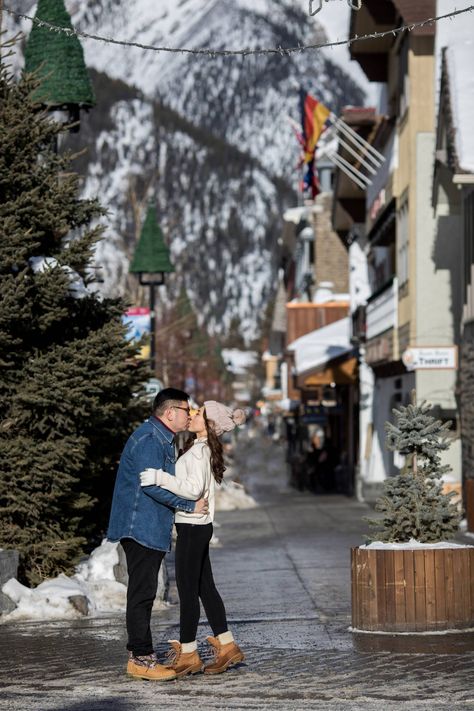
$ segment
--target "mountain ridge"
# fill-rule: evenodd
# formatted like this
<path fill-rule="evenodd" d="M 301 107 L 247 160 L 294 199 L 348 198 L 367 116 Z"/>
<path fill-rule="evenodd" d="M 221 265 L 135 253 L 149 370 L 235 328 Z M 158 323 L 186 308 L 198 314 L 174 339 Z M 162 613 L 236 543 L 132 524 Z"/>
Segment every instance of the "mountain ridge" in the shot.
<path fill-rule="evenodd" d="M 81 134 L 68 137 L 67 143 L 76 150 L 86 145 L 90 148 L 78 166 L 84 177 L 84 195 L 99 195 L 109 213 L 107 231 L 95 254 L 105 280 L 101 288 L 108 294 L 127 293 L 134 302 L 145 299 L 126 272 L 149 198 L 153 199 L 177 269 L 160 300 L 174 299 L 184 283 L 202 325 L 225 336 L 237 323 L 246 341 L 256 339 L 265 307 L 274 290 L 282 212 L 296 202 L 298 146 L 286 116 L 298 117 L 297 87 L 301 83 L 337 113 L 344 104 L 361 104 L 364 92 L 344 70 L 323 53 L 303 53 L 286 58 L 271 55 L 249 58 L 200 57 L 149 53 L 85 40 L 85 56 L 96 86 L 98 105 L 89 115 L 83 116 Z M 234 0 L 186 0 L 180 3 L 161 0 L 159 7 L 147 0 L 89 0 L 66 3 L 75 24 L 86 31 L 157 44 L 163 41 L 181 46 L 194 38 L 194 46 L 229 46 L 303 44 L 323 29 L 292 3 L 273 0 Z M 17 10 L 32 12 L 32 3 L 15 0 Z"/>

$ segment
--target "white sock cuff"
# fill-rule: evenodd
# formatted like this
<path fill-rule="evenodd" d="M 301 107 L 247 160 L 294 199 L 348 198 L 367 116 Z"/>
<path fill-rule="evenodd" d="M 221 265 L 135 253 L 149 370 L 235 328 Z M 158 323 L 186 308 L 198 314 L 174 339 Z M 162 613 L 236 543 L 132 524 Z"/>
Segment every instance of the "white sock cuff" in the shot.
<path fill-rule="evenodd" d="M 234 642 L 234 638 L 232 632 L 229 630 L 224 633 L 219 634 L 217 637 L 219 640 L 221 644 L 229 644 L 233 642 Z"/>
<path fill-rule="evenodd" d="M 182 653 L 191 653 L 195 651 L 197 651 L 197 641 L 195 640 L 192 642 L 186 643 L 182 643 L 181 645 L 181 649 Z"/>

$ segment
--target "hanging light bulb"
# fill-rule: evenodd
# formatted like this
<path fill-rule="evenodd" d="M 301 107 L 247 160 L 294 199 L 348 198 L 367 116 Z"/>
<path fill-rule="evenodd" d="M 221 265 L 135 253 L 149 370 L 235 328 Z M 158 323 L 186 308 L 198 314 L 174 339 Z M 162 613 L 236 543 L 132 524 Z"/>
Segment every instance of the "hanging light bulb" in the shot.
<path fill-rule="evenodd" d="M 313 7 L 314 0 L 309 0 L 309 15 L 312 16 L 316 15 L 322 8 L 322 0 L 318 0 L 319 4 L 319 8 L 315 9 Z"/>
<path fill-rule="evenodd" d="M 323 0 L 309 0 L 309 15 L 314 16 L 321 11 L 322 7 Z M 362 0 L 346 0 L 349 7 L 354 10 L 360 10 L 362 6 Z M 331 0 L 326 0 L 324 1 L 328 2 Z"/>

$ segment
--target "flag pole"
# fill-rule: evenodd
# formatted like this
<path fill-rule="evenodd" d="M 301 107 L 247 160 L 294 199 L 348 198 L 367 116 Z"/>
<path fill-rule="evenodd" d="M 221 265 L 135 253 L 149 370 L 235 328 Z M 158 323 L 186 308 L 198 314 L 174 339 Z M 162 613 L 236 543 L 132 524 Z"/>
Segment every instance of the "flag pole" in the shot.
<path fill-rule="evenodd" d="M 364 176 L 354 169 L 348 164 L 349 167 L 345 166 L 344 163 L 345 162 L 343 158 L 334 153 L 335 154 L 328 154 L 328 156 L 339 169 L 343 172 L 355 183 L 363 190 L 365 191 L 367 187 L 367 184 L 363 182 L 361 178 L 366 176 Z"/>
<path fill-rule="evenodd" d="M 353 130 L 348 124 L 331 112 L 330 119 L 336 127 L 339 130 L 347 136 L 351 138 L 354 142 L 367 151 L 367 158 L 370 159 L 378 168 L 385 161 L 385 157 Z"/>

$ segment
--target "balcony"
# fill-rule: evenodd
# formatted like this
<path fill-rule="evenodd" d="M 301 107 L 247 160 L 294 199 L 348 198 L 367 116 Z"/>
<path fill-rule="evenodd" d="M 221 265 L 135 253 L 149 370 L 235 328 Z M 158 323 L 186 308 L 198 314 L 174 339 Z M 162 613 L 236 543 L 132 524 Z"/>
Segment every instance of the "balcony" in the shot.
<path fill-rule="evenodd" d="M 374 146 L 381 152 L 385 159 L 374 175 L 368 177 L 372 177 L 372 183 L 367 187 L 366 196 L 366 208 L 369 219 L 369 231 L 391 199 L 391 190 L 387 190 L 390 179 L 394 172 L 398 167 L 398 139 L 396 133 L 389 122 L 384 121 L 380 131 L 380 137 L 384 142 L 383 146 Z M 390 132 L 387 138 L 384 138 L 383 132 L 387 133 Z"/>
<path fill-rule="evenodd" d="M 390 282 L 382 287 L 368 299 L 366 310 L 366 334 L 367 340 L 374 338 L 388 330 L 396 327 L 398 318 L 397 308 L 398 306 L 398 281 L 396 277 L 393 277 Z"/>

